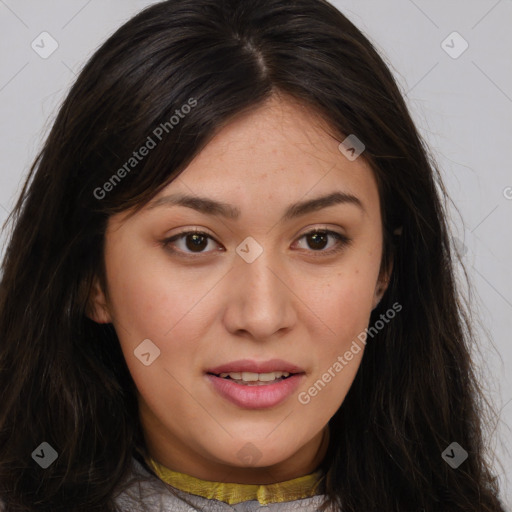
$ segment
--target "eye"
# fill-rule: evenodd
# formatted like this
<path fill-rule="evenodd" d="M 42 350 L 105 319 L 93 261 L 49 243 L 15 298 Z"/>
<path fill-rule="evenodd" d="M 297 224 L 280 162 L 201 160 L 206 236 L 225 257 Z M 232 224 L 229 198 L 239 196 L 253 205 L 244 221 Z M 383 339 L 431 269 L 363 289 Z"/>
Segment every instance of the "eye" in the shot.
<path fill-rule="evenodd" d="M 192 253 L 200 254 L 204 252 L 212 252 L 203 250 L 208 247 L 209 241 L 215 241 L 208 233 L 198 230 L 188 230 L 190 231 L 185 231 L 171 237 L 163 241 L 163 245 L 172 252 L 175 253 L 194 254 Z M 172 245 L 178 246 L 178 250 L 172 249 Z M 185 242 L 180 244 L 175 242 Z"/>
<path fill-rule="evenodd" d="M 315 229 L 308 232 L 301 236 L 298 240 L 306 239 L 308 247 L 314 251 L 312 252 L 318 252 L 327 254 L 331 254 L 339 252 L 346 246 L 350 244 L 351 239 L 340 233 L 330 230 Z M 327 250 L 325 250 L 326 246 L 329 245 L 329 238 L 334 239 L 333 242 Z"/>

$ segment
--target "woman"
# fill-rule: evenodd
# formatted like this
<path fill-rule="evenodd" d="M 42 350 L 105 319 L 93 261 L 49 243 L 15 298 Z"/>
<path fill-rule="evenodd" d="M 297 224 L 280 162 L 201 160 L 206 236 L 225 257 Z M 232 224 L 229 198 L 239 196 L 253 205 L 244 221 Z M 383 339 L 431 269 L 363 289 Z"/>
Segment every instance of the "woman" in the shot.
<path fill-rule="evenodd" d="M 321 0 L 276 1 L 171 0 L 150 6 L 120 28 L 92 57 L 76 80 L 34 165 L 12 216 L 13 230 L 3 265 L 0 301 L 1 348 L 0 491 L 6 510 L 224 510 L 267 507 L 278 510 L 502 511 L 495 482 L 483 454 L 480 397 L 469 354 L 473 331 L 457 293 L 444 206 L 446 193 L 389 70 L 362 33 L 331 5 Z"/>

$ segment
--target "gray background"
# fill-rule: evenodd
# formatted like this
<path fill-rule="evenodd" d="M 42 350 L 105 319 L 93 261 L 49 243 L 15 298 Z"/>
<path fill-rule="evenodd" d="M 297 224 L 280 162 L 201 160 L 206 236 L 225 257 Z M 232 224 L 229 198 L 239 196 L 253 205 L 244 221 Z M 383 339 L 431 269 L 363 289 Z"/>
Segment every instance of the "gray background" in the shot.
<path fill-rule="evenodd" d="M 431 146 L 451 196 L 460 214 L 452 207 L 452 222 L 455 238 L 454 243 L 462 253 L 471 278 L 475 313 L 481 320 L 481 342 L 475 354 L 480 371 L 487 380 L 486 391 L 495 403 L 499 435 L 486 444 L 495 451 L 503 466 L 495 465 L 506 501 L 512 508 L 512 433 L 512 377 L 507 369 L 512 367 L 512 269 L 512 248 L 510 224 L 512 219 L 512 58 L 512 0 L 380 0 L 338 0 L 332 2 L 372 40 L 396 76 L 420 131 Z M 107 36 L 140 9 L 154 2 L 139 0 L 54 0 L 45 2 L 33 0 L 0 0 L 0 224 L 5 220 L 20 190 L 21 182 L 48 132 L 59 105 L 80 68 Z M 45 30 L 58 42 L 58 49 L 44 60 L 30 45 Z M 470 46 L 455 59 L 444 50 L 459 53 L 464 41 L 449 35 L 457 31 Z M 5 233 L 0 239 L 0 245 L 5 244 Z"/>

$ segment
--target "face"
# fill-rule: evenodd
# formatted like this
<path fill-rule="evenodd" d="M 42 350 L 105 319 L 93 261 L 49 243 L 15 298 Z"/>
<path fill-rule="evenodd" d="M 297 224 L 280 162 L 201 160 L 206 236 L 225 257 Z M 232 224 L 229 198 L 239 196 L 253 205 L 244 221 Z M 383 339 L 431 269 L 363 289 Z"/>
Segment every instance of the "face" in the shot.
<path fill-rule="evenodd" d="M 362 157 L 350 162 L 313 112 L 288 100 L 275 98 L 223 128 L 178 178 L 135 215 L 118 214 L 110 218 L 105 242 L 106 294 L 95 284 L 93 320 L 113 323 L 137 390 L 142 425 L 150 455 L 166 467 L 207 480 L 266 484 L 293 478 L 315 471 L 325 454 L 329 420 L 341 405 L 354 378 L 364 352 L 362 342 L 356 352 L 353 342 L 368 325 L 370 314 L 385 290 L 385 276 L 379 276 L 382 247 L 382 230 L 378 189 L 373 173 Z M 343 357 L 350 350 L 352 358 Z"/>

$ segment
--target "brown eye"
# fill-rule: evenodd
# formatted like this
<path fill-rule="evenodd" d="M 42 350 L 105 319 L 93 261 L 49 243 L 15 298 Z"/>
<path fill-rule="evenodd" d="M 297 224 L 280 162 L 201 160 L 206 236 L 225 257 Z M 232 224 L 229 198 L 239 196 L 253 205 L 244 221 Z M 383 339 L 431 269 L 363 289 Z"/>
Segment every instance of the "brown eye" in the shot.
<path fill-rule="evenodd" d="M 318 249 L 324 249 L 327 244 L 328 244 L 328 240 L 329 236 L 325 233 L 320 232 L 316 232 L 307 236 L 308 244 L 310 248 L 317 250 Z"/>
<path fill-rule="evenodd" d="M 315 230 L 304 234 L 299 240 L 306 239 L 307 249 L 317 252 L 329 254 L 337 252 L 341 250 L 352 241 L 346 236 L 336 232 L 328 230 Z M 326 250 L 325 249 L 329 243 L 329 239 L 334 239 L 334 243 Z"/>
<path fill-rule="evenodd" d="M 205 250 L 211 240 L 216 243 L 212 237 L 207 233 L 199 231 L 185 231 L 163 241 L 163 246 L 172 252 L 177 253 L 183 253 L 184 255 L 196 253 L 197 254 L 212 252 Z M 177 249 L 173 248 L 177 246 Z"/>
<path fill-rule="evenodd" d="M 207 237 L 203 235 L 193 233 L 195 234 L 190 234 L 185 236 L 186 243 L 186 247 L 192 251 L 198 250 L 200 253 L 207 245 Z"/>

